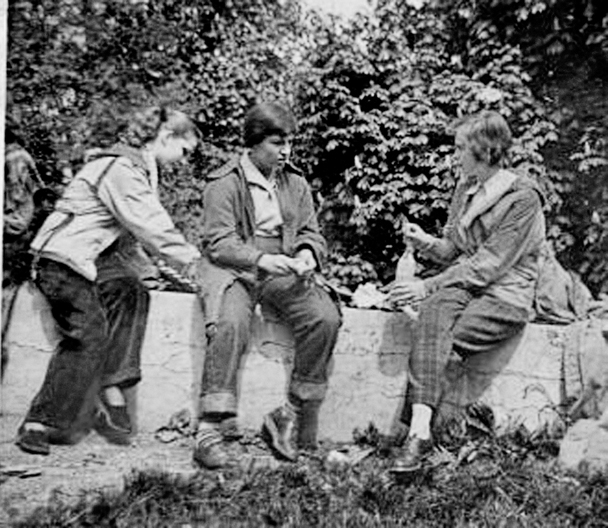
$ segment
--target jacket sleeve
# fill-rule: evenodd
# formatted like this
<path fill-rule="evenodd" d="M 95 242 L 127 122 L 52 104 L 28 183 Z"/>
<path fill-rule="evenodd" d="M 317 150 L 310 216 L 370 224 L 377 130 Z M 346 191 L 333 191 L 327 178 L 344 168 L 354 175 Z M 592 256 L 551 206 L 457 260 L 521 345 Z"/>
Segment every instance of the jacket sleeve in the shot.
<path fill-rule="evenodd" d="M 256 267 L 257 262 L 263 253 L 251 245 L 245 243 L 238 234 L 237 223 L 245 221 L 243 217 L 244 212 L 242 204 L 237 203 L 237 192 L 234 181 L 229 175 L 212 181 L 206 185 L 204 193 L 204 222 L 205 244 L 210 260 L 217 264 L 237 268 L 245 271 L 249 271 Z"/>
<path fill-rule="evenodd" d="M 458 286 L 468 290 L 483 290 L 497 280 L 519 261 L 522 256 L 537 249 L 540 241 L 544 235 L 544 222 L 540 199 L 535 191 L 527 189 L 515 192 L 509 198 L 510 202 L 501 220 L 495 229 L 481 246 L 471 256 L 463 257 L 450 267 L 440 274 L 425 280 L 425 285 L 429 294 L 442 287 Z"/>
<path fill-rule="evenodd" d="M 323 264 L 327 256 L 327 245 L 325 239 L 320 231 L 311 191 L 307 182 L 302 179 L 303 185 L 300 195 L 298 217 L 298 223 L 296 235 L 294 243 L 295 251 L 306 248 L 311 249 L 320 268 Z"/>
<path fill-rule="evenodd" d="M 100 183 L 98 190 L 98 195 L 100 199 L 110 210 L 115 217 L 147 250 L 164 258 L 171 264 L 183 267 L 200 257 L 199 251 L 192 245 L 186 242 L 184 237 L 175 226 L 169 215 L 163 207 L 144 174 L 133 166 L 129 161 L 120 159 Z"/>

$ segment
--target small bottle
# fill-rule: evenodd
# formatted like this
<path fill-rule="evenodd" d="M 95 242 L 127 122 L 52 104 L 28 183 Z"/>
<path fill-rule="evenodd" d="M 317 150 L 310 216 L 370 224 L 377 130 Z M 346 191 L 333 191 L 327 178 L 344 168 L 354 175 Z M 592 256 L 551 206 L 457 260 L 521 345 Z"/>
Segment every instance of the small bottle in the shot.
<path fill-rule="evenodd" d="M 416 262 L 414 255 L 414 249 L 412 245 L 406 242 L 406 247 L 404 252 L 400 258 L 397 264 L 395 278 L 395 283 L 408 282 L 415 280 Z M 418 314 L 410 304 L 403 304 L 400 308 L 401 311 L 407 314 L 410 319 L 414 320 L 418 320 Z"/>
<path fill-rule="evenodd" d="M 400 258 L 397 264 L 395 279 L 397 283 L 402 282 L 408 282 L 414 280 L 416 269 L 416 261 L 414 255 L 414 250 L 412 244 L 407 244 L 404 252 Z"/>

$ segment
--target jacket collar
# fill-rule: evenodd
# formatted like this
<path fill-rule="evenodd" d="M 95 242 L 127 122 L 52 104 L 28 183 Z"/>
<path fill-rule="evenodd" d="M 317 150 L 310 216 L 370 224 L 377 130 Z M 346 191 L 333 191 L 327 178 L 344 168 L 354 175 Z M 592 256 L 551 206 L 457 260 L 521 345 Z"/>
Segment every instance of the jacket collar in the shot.
<path fill-rule="evenodd" d="M 478 191 L 473 198 L 470 206 L 461 219 L 458 226 L 462 229 L 467 229 L 477 217 L 483 214 L 495 205 L 510 189 L 519 176 L 512 172 L 505 170 L 500 170 L 481 185 Z"/>

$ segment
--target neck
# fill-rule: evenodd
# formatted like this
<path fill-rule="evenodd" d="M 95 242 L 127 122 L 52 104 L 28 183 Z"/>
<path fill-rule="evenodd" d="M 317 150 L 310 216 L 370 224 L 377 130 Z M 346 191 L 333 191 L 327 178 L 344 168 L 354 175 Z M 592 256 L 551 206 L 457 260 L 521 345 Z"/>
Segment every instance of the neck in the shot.
<path fill-rule="evenodd" d="M 273 179 L 276 172 L 274 168 L 263 167 L 265 166 L 259 162 L 254 155 L 253 156 L 250 151 L 249 156 L 250 160 L 252 163 L 260 172 L 266 179 L 271 180 Z"/>

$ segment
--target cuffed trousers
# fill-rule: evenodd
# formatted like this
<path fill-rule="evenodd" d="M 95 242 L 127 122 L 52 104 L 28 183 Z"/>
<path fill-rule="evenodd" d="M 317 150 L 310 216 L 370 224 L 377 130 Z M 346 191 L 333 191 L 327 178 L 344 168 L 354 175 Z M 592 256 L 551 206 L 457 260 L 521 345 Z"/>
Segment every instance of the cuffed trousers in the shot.
<path fill-rule="evenodd" d="M 137 278 L 125 269 L 122 275 L 116 268 L 104 278 L 103 272 L 97 282 L 93 283 L 63 264 L 47 259 L 40 259 L 36 284 L 48 300 L 60 334 L 60 340 L 50 361 L 42 387 L 34 399 L 27 415 L 25 422 L 38 422 L 60 431 L 68 430 L 77 418 L 87 398 L 96 393 L 101 387 L 110 386 L 128 387 L 140 381 L 140 357 L 149 306 L 149 297 L 147 291 Z M 103 262 L 99 266 L 103 271 Z"/>
<path fill-rule="evenodd" d="M 238 405 L 237 394 L 238 372 L 241 359 L 247 349 L 251 335 L 251 321 L 254 308 L 258 301 L 267 306 L 275 313 L 280 314 L 282 321 L 291 328 L 295 341 L 295 359 L 288 390 L 289 395 L 301 401 L 323 399 L 327 389 L 329 364 L 337 338 L 341 320 L 339 310 L 327 292 L 317 285 L 309 284 L 292 275 L 284 277 L 269 278 L 254 287 L 236 280 L 225 292 L 218 322 L 208 343 L 203 373 L 200 406 L 201 418 L 212 415 L 236 415 Z"/>

